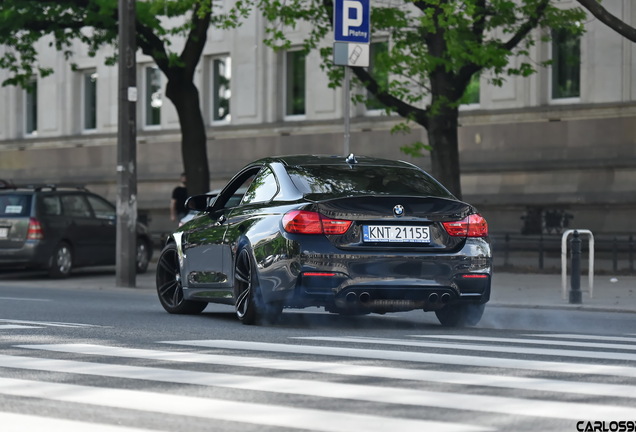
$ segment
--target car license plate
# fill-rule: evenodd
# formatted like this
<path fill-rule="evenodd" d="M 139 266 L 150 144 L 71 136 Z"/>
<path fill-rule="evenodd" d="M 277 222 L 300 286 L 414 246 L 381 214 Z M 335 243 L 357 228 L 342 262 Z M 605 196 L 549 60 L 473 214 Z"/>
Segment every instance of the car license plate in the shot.
<path fill-rule="evenodd" d="M 418 243 L 430 243 L 430 231 L 428 226 L 373 226 L 363 225 L 363 242 L 395 242 Z"/>
<path fill-rule="evenodd" d="M 0 239 L 4 239 L 8 238 L 8 234 L 9 228 L 5 227 L 0 227 Z"/>

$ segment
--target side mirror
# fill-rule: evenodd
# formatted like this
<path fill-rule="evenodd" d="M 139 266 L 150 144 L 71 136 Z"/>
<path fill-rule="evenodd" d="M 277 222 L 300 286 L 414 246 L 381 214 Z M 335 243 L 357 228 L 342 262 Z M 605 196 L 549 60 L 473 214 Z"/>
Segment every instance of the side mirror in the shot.
<path fill-rule="evenodd" d="M 185 207 L 190 210 L 199 211 L 204 211 L 208 207 L 208 203 L 209 195 L 203 194 L 201 195 L 195 195 L 188 198 L 185 203 Z"/>

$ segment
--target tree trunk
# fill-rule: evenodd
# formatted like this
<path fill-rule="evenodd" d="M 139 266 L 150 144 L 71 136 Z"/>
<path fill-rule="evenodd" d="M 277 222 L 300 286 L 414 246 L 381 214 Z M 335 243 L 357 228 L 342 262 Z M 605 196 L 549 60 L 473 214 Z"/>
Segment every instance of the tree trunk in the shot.
<path fill-rule="evenodd" d="M 431 147 L 432 175 L 453 193 L 458 199 L 462 199 L 460 176 L 460 166 L 458 144 L 458 108 L 442 108 L 437 112 L 430 112 L 428 120 L 429 120 L 427 129 L 429 144 Z"/>
<path fill-rule="evenodd" d="M 202 194 L 209 191 L 210 176 L 207 152 L 207 146 L 206 127 L 201 113 L 199 91 L 191 80 L 170 79 L 167 84 L 166 95 L 173 103 L 177 111 L 180 123 L 182 139 L 181 144 L 183 166 L 187 177 L 187 187 L 189 195 Z"/>

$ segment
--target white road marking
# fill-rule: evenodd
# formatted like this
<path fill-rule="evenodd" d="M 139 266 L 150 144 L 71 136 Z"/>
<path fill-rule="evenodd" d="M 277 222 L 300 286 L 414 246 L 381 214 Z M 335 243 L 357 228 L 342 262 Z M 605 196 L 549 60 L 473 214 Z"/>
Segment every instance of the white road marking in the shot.
<path fill-rule="evenodd" d="M 296 339 L 367 344 L 387 345 L 430 348 L 455 349 L 470 351 L 474 351 L 515 354 L 568 357 L 591 359 L 628 361 L 636 361 L 636 354 L 608 352 L 591 351 L 556 349 L 552 348 L 546 349 L 530 347 L 481 345 L 464 343 L 460 344 L 453 343 L 431 342 L 414 341 L 395 339 L 387 339 L 356 337 L 300 337 Z"/>
<path fill-rule="evenodd" d="M 486 342 L 498 342 L 519 344 L 538 345 L 587 348 L 594 348 L 606 350 L 631 350 L 636 351 L 636 345 L 615 344 L 592 342 L 580 342 L 557 340 L 534 339 L 512 338 L 487 337 L 479 336 L 445 335 L 411 335 L 411 337 L 433 339 L 441 339 L 455 341 Z M 464 345 L 453 345 L 459 347 Z M 636 339 L 632 341 L 636 343 Z"/>
<path fill-rule="evenodd" d="M 6 413 L 0 412 L 0 423 L 2 426 L 2 432 L 16 432 L 35 431 L 60 432 L 152 432 L 149 430 L 129 427 L 91 423 L 80 421 L 52 418 L 11 413 Z"/>
<path fill-rule="evenodd" d="M 183 341 L 166 341 L 161 343 L 211 348 L 245 350 L 284 353 L 289 353 L 356 358 L 427 363 L 494 368 L 503 368 L 554 372 L 578 375 L 585 374 L 591 374 L 630 377 L 636 377 L 636 368 L 627 366 L 557 362 L 547 361 L 499 358 L 495 357 L 457 355 L 400 351 L 392 351 L 369 349 L 298 345 L 226 340 L 185 340 Z M 350 342 L 349 338 L 330 338 L 334 341 Z"/>
<path fill-rule="evenodd" d="M 5 324 L 1 324 L 0 326 L 0 330 L 4 330 L 23 329 L 28 329 L 43 328 L 45 327 L 39 326 L 33 326 L 21 325 Z"/>
<path fill-rule="evenodd" d="M 13 324 L 22 324 L 49 327 L 82 328 L 82 327 L 89 328 L 109 328 L 108 326 L 94 325 L 90 324 L 78 323 L 52 322 L 40 321 L 16 320 L 8 319 L 0 319 L 0 322 L 8 323 Z"/>
<path fill-rule="evenodd" d="M 6 301 L 4 300 L 11 301 L 29 301 L 44 302 L 48 302 L 53 300 L 49 299 L 31 298 L 25 298 L 7 297 L 0 297 L 0 301 Z"/>
<path fill-rule="evenodd" d="M 279 378 L 179 370 L 160 368 L 105 364 L 74 361 L 0 355 L 0 367 L 129 379 L 137 379 L 171 383 L 212 386 L 237 389 L 327 398 L 347 399 L 387 404 L 395 404 L 452 409 L 472 410 L 510 415 L 577 420 L 583 418 L 605 419 L 610 420 L 620 418 L 636 418 L 636 408 L 596 404 L 550 401 L 509 397 L 417 390 L 379 386 L 326 382 L 314 380 Z"/>
<path fill-rule="evenodd" d="M 384 432 L 389 428 L 405 432 L 420 432 L 424 430 L 434 430 L 438 432 L 455 432 L 488 431 L 493 429 L 468 425 L 367 415 L 279 406 L 274 405 L 243 402 L 132 390 L 94 387 L 69 384 L 4 378 L 0 378 L 0 394 L 22 397 L 29 397 L 66 402 L 159 413 L 280 427 L 294 428 L 328 432 L 340 432 L 344 430 L 358 430 Z"/>
<path fill-rule="evenodd" d="M 636 337 L 611 336 L 601 335 L 592 335 L 570 334 L 529 334 L 528 336 L 543 338 L 558 338 L 578 340 L 601 340 L 605 342 L 611 341 L 616 342 L 621 342 L 636 343 Z"/>
<path fill-rule="evenodd" d="M 632 386 L 613 384 L 589 383 L 526 377 L 450 372 L 431 370 L 410 369 L 363 365 L 355 365 L 344 363 L 271 359 L 267 358 L 164 351 L 85 344 L 49 344 L 47 345 L 18 345 L 19 348 L 33 349 L 87 355 L 130 358 L 188 363 L 212 364 L 239 367 L 331 374 L 336 375 L 381 378 L 428 382 L 516 389 L 613 397 L 636 398 L 636 388 Z"/>

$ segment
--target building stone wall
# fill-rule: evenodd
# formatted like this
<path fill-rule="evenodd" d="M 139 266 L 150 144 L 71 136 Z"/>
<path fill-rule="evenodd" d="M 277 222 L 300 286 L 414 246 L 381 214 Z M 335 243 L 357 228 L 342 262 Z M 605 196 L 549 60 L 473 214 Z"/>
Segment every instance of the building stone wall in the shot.
<path fill-rule="evenodd" d="M 636 213 L 636 44 L 626 41 L 590 16 L 582 41 L 581 96 L 575 99 L 552 100 L 550 96 L 550 68 L 541 69 L 530 78 L 507 78 L 501 87 L 490 86 L 487 73 L 481 79 L 480 104 L 461 108 L 459 136 L 464 199 L 477 205 L 487 217 L 494 232 L 520 232 L 527 228 L 522 215 L 538 211 L 557 211 L 572 215 L 570 226 L 606 233 L 634 233 L 633 220 Z M 277 154 L 306 153 L 339 154 L 343 152 L 343 90 L 329 88 L 315 51 L 308 56 L 306 70 L 306 116 L 287 119 L 283 112 L 284 88 L 284 53 L 274 51 L 264 45 L 264 24 L 261 17 L 254 13 L 239 29 L 224 32 L 211 28 L 205 50 L 194 79 L 201 93 L 203 115 L 208 125 L 208 150 L 212 189 L 220 187 L 236 170 L 252 159 Z M 74 60 L 81 71 L 95 71 L 98 75 L 97 99 L 99 104 L 96 130 L 82 131 L 82 77 L 44 39 L 39 46 L 41 65 L 55 69 L 54 75 L 38 79 L 38 134 L 25 135 L 25 91 L 12 87 L 0 87 L 0 168 L 0 178 L 23 182 L 78 182 L 116 201 L 117 68 L 103 65 L 112 50 L 104 49 L 93 58 L 78 44 Z M 174 106 L 164 96 L 159 126 L 145 127 L 143 103 L 138 103 L 138 206 L 140 214 L 150 217 L 150 229 L 159 233 L 173 228 L 168 218 L 168 200 L 182 170 L 179 125 Z M 361 105 L 352 107 L 351 150 L 356 153 L 409 160 L 428 170 L 428 157 L 409 159 L 398 148 L 415 141 L 426 141 L 426 132 L 417 126 L 407 135 L 392 135 L 389 131 L 399 119 L 368 112 Z M 232 58 L 231 122 L 213 123 L 210 104 L 212 60 L 226 54 Z M 604 0 L 604 6 L 630 24 L 636 25 L 636 7 L 631 0 Z M 537 43 L 528 54 L 536 64 L 551 57 L 549 43 Z M 138 53 L 138 86 L 141 102 L 144 96 L 144 68 L 153 64 L 151 59 Z M 294 45 L 298 46 L 308 28 L 289 29 Z M 6 71 L 0 71 L 0 81 L 8 77 Z M 570 0 L 562 2 L 565 6 L 576 4 Z"/>

